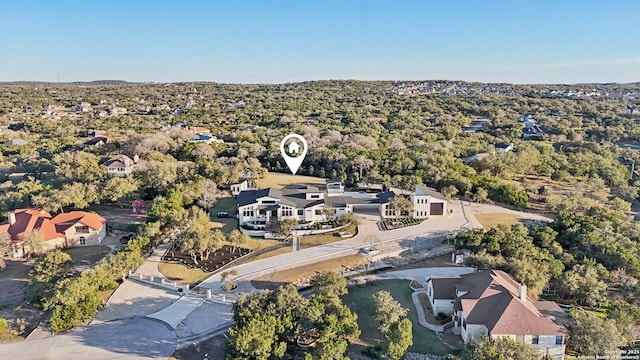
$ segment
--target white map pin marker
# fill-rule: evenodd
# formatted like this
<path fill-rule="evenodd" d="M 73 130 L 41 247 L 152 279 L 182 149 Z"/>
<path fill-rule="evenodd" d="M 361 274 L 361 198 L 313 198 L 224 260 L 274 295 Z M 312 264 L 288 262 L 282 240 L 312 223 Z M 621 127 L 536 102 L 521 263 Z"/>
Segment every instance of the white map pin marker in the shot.
<path fill-rule="evenodd" d="M 301 136 L 297 134 L 288 134 L 281 142 L 280 147 L 281 153 L 286 163 L 294 176 L 297 171 L 301 165 L 307 153 L 308 145 L 305 139 Z M 286 142 L 291 139 L 294 139 L 288 143 Z"/>

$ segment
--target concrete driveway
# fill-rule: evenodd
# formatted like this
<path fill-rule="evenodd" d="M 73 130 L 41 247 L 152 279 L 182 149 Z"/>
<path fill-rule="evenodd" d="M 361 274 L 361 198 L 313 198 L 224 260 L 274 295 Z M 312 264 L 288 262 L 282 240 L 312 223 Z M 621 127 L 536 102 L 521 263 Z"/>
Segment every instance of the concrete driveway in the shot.
<path fill-rule="evenodd" d="M 11 343 L 0 343 L 0 359 L 11 359 L 84 360 L 139 359 L 167 359 L 175 350 L 177 341 L 175 332 L 159 321 L 143 318 L 134 318 L 96 324 L 60 335 L 41 339 L 28 340 Z"/>

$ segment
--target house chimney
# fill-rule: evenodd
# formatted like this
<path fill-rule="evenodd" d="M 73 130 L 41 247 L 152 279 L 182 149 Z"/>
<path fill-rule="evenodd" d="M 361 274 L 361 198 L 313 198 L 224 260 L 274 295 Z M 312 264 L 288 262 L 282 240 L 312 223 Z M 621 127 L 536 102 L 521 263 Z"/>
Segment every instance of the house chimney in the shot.
<path fill-rule="evenodd" d="M 527 300 L 527 287 L 524 283 L 520 283 L 519 286 L 519 298 L 522 302 L 526 302 Z"/>
<path fill-rule="evenodd" d="M 16 223 L 16 219 L 15 212 L 9 212 L 8 215 L 8 219 L 9 225 L 14 225 Z"/>

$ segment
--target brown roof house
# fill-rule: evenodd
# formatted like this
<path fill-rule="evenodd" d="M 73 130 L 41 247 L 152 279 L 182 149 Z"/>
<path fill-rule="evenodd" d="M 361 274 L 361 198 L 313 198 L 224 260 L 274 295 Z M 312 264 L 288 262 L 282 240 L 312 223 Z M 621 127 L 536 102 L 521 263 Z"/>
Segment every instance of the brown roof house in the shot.
<path fill-rule="evenodd" d="M 125 177 L 131 174 L 133 170 L 136 165 L 136 161 L 132 160 L 132 159 L 125 155 L 122 154 L 117 156 L 110 158 L 103 164 L 107 169 L 108 174 L 111 176 L 120 176 Z M 135 158 L 137 161 L 137 155 Z"/>
<path fill-rule="evenodd" d="M 106 220 L 97 214 L 81 211 L 73 211 L 66 213 L 62 213 L 54 217 L 49 213 L 39 208 L 31 208 L 29 209 L 19 209 L 9 212 L 7 221 L 0 223 L 0 233 L 8 233 L 12 241 L 13 257 L 21 257 L 33 250 L 29 248 L 30 244 L 25 244 L 25 239 L 32 233 L 38 231 L 42 237 L 41 251 L 45 252 L 58 247 L 65 247 L 99 245 L 106 235 Z"/>
<path fill-rule="evenodd" d="M 491 338 L 507 336 L 518 342 L 528 344 L 540 350 L 543 355 L 549 354 L 553 359 L 563 359 L 568 331 L 564 325 L 565 313 L 555 302 L 545 301 L 533 301 L 527 295 L 526 285 L 516 282 L 510 275 L 498 270 L 488 270 L 463 275 L 459 278 L 435 277 L 428 278 L 426 289 L 434 314 L 442 313 L 453 316 L 453 332 L 460 335 L 464 341 L 475 340 L 485 333 Z"/>

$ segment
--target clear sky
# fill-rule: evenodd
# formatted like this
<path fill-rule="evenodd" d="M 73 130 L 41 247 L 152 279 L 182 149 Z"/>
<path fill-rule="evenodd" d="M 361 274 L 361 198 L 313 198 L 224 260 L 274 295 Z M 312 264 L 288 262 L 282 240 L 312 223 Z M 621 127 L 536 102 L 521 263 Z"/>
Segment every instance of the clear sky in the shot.
<path fill-rule="evenodd" d="M 640 0 L 502 0 L 418 0 L 414 1 L 340 0 L 243 1 L 239 0 L 173 0 L 79 0 L 0 0 L 0 81 L 36 80 L 41 81 L 70 81 L 113 80 L 170 82 L 185 81 L 210 81 L 230 83 L 274 83 L 326 79 L 407 80 L 439 79 L 523 83 L 640 82 Z"/>

